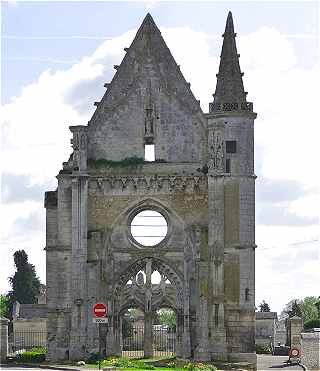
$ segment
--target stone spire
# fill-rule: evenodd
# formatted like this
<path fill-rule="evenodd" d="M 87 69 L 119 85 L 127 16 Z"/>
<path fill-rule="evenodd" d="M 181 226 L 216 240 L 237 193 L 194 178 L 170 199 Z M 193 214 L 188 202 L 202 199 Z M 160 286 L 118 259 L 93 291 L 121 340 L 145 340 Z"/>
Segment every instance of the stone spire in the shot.
<path fill-rule="evenodd" d="M 210 112 L 243 111 L 248 111 L 252 112 L 252 103 L 247 103 L 246 98 L 247 93 L 244 90 L 243 82 L 242 78 L 243 74 L 240 69 L 239 60 L 239 55 L 237 51 L 233 21 L 232 14 L 230 11 L 228 15 L 224 34 L 223 35 L 223 41 L 222 50 L 220 58 L 219 72 L 217 75 L 217 82 L 214 96 L 214 100 L 209 107 Z"/>

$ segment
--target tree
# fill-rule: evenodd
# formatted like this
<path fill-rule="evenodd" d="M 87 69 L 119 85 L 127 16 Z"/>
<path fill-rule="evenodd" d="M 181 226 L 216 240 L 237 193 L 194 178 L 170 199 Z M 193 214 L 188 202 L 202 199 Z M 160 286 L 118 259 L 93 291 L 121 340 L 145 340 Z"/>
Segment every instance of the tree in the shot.
<path fill-rule="evenodd" d="M 319 296 L 316 303 L 313 305 L 315 305 L 317 309 L 318 317 L 320 320 L 320 296 Z"/>
<path fill-rule="evenodd" d="M 263 300 L 263 302 L 259 304 L 260 312 L 270 312 L 270 308 L 269 304 L 264 301 L 266 300 Z"/>
<path fill-rule="evenodd" d="M 319 312 L 318 314 L 317 304 L 319 301 L 317 297 L 313 296 L 308 296 L 310 297 L 305 297 L 299 304 L 302 313 L 302 317 L 304 321 L 308 321 L 313 320 L 320 319 Z"/>
<path fill-rule="evenodd" d="M 300 307 L 299 301 L 295 299 L 295 300 L 292 301 L 291 308 L 288 309 L 287 313 L 289 318 L 291 318 L 295 316 L 301 317 L 302 319 L 302 311 Z"/>
<path fill-rule="evenodd" d="M 159 324 L 167 325 L 168 326 L 173 329 L 177 328 L 176 327 L 176 315 L 174 311 L 170 309 L 161 309 L 157 312 Z"/>
<path fill-rule="evenodd" d="M 10 318 L 10 299 L 5 295 L 0 295 L 0 317 Z"/>
<path fill-rule="evenodd" d="M 9 277 L 9 281 L 11 285 L 12 289 L 8 294 L 11 302 L 18 301 L 22 304 L 32 304 L 38 302 L 36 297 L 40 291 L 40 281 L 36 274 L 35 267 L 28 262 L 28 256 L 24 250 L 19 250 L 14 253 L 14 260 L 16 271 L 13 276 Z"/>

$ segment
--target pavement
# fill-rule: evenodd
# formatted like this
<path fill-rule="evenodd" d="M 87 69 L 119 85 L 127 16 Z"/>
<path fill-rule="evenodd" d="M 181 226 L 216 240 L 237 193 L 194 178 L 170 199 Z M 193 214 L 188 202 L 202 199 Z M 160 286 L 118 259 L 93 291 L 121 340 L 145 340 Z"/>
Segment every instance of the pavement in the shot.
<path fill-rule="evenodd" d="M 261 355 L 257 355 L 257 370 L 260 371 L 302 371 L 303 367 L 299 365 L 291 365 L 286 363 L 288 359 L 288 356 L 283 356 Z"/>

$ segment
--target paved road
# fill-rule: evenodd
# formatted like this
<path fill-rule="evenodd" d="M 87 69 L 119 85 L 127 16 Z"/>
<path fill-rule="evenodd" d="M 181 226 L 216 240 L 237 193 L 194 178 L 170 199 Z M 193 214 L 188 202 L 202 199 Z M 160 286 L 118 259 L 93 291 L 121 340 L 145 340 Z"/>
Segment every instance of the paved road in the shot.
<path fill-rule="evenodd" d="M 302 371 L 302 368 L 298 365 L 287 365 L 286 362 L 289 358 L 286 356 L 282 356 L 262 355 L 258 355 L 258 362 L 257 369 L 260 371 L 274 371 L 278 370 L 283 371 Z"/>

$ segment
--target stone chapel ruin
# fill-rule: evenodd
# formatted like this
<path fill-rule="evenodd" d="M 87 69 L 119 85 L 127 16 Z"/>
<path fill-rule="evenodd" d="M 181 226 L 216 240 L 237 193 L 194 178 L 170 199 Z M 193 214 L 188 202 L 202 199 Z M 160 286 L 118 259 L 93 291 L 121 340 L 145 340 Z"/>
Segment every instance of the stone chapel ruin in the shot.
<path fill-rule="evenodd" d="M 176 313 L 177 323 L 175 342 L 176 357 L 200 360 L 220 360 L 256 362 L 255 347 L 255 188 L 254 159 L 254 121 L 256 117 L 252 103 L 247 102 L 237 53 L 232 15 L 229 12 L 224 33 L 220 64 L 213 103 L 209 105 L 209 113 L 204 113 L 177 65 L 151 16 L 146 16 L 120 65 L 115 67 L 116 73 L 87 125 L 71 126 L 73 153 L 58 174 L 58 189 L 45 193 L 48 326 L 49 360 L 84 359 L 98 351 L 106 355 L 121 355 L 123 343 L 121 325 L 124 312 L 129 308 L 138 308 L 144 313 L 144 356 L 153 356 L 153 319 L 156 311 L 163 307 L 171 308 Z M 162 220 L 160 227 L 154 226 L 155 233 L 145 240 L 134 229 L 134 220 L 141 220 L 147 212 L 157 220 Z M 98 325 L 92 321 L 92 307 L 100 301 L 108 306 L 108 324 Z M 154 161 L 146 161 L 145 150 L 154 152 Z M 158 272 L 160 279 L 156 282 L 151 281 L 153 272 Z"/>

